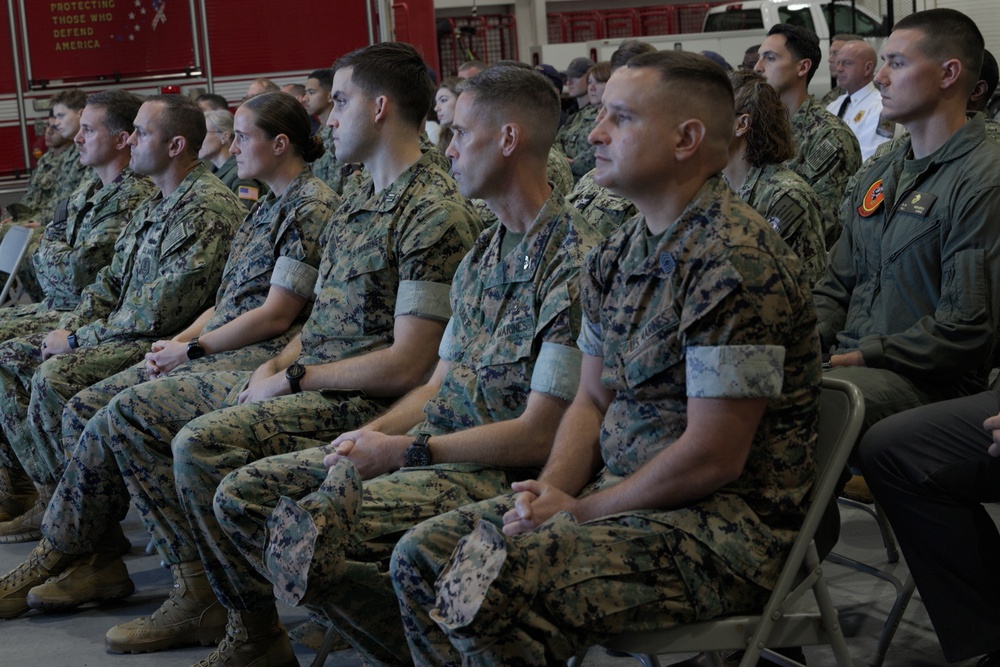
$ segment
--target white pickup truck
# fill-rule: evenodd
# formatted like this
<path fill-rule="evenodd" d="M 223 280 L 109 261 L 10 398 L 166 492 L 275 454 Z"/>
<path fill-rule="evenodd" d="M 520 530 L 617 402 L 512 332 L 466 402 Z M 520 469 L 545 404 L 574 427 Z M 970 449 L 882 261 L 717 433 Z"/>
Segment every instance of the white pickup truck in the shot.
<path fill-rule="evenodd" d="M 821 95 L 830 89 L 830 80 L 827 75 L 828 49 L 831 35 L 842 33 L 857 33 L 869 40 L 878 48 L 887 32 L 884 21 L 861 7 L 852 8 L 849 3 L 820 0 L 749 0 L 712 7 L 705 16 L 703 32 L 638 37 L 662 50 L 713 51 L 720 54 L 735 67 L 742 62 L 744 53 L 749 47 L 759 45 L 774 24 L 789 23 L 809 28 L 821 38 L 822 62 L 810 86 L 810 92 Z M 597 40 L 575 44 L 562 44 L 533 48 L 540 62 L 546 62 L 560 69 L 565 68 L 573 57 L 587 55 L 596 61 L 607 60 L 622 42 L 622 38 Z"/>

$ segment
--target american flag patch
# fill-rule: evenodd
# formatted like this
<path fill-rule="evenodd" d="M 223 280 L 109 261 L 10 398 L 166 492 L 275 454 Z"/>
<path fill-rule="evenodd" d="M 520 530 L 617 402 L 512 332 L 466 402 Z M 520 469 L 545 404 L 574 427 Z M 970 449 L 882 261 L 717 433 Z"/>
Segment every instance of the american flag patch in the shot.
<path fill-rule="evenodd" d="M 806 161 L 809 166 L 814 170 L 822 170 L 837 151 L 836 146 L 828 139 L 826 139 L 808 155 Z"/>
<path fill-rule="evenodd" d="M 255 201 L 257 201 L 259 197 L 259 189 L 255 187 L 245 186 L 239 186 L 237 194 L 240 199 Z"/>

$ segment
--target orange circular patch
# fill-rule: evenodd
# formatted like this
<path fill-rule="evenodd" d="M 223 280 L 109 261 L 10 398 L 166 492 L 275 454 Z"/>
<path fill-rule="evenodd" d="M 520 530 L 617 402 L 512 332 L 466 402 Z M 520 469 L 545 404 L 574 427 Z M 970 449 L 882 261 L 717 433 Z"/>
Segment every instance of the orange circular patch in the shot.
<path fill-rule="evenodd" d="M 862 217 L 869 217 L 875 213 L 881 205 L 884 199 L 884 192 L 881 178 L 870 186 L 857 210 Z"/>

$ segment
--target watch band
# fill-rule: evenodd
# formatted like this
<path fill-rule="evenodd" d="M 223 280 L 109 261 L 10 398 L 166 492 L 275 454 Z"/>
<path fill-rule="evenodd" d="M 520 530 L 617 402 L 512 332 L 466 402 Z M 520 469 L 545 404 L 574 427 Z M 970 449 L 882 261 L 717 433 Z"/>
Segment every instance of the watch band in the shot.
<path fill-rule="evenodd" d="M 293 394 L 302 393 L 301 380 L 305 374 L 305 367 L 299 363 L 294 363 L 286 369 L 285 376 L 288 381 Z"/>
<path fill-rule="evenodd" d="M 75 331 L 73 331 L 68 334 L 67 340 L 68 344 L 71 349 L 77 349 L 79 345 L 78 342 L 77 336 Z"/>
<path fill-rule="evenodd" d="M 189 360 L 195 360 L 206 356 L 206 351 L 200 343 L 198 338 L 196 337 L 191 339 L 187 345 L 186 354 Z"/>
<path fill-rule="evenodd" d="M 405 452 L 405 464 L 409 467 L 414 467 L 427 466 L 431 464 L 431 454 L 429 448 L 429 439 L 431 435 L 425 432 L 420 432 Z"/>

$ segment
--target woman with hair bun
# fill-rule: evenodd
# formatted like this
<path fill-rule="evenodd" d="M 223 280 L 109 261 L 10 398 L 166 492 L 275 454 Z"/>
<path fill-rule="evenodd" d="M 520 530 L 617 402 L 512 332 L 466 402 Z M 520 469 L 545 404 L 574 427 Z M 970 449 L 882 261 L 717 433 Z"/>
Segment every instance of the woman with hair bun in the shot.
<path fill-rule="evenodd" d="M 258 180 L 240 178 L 237 171 L 235 157 L 230 154 L 229 147 L 233 140 L 233 130 L 234 116 L 227 110 L 211 110 L 205 112 L 206 128 L 206 136 L 198 155 L 218 178 L 239 197 L 242 203 L 249 209 L 261 197 L 266 193 L 266 186 Z"/>
<path fill-rule="evenodd" d="M 809 184 L 794 172 L 782 165 L 784 161 L 794 156 L 796 152 L 786 109 L 777 92 L 762 76 L 752 71 L 740 69 L 730 74 L 735 96 L 736 119 L 729 149 L 729 161 L 722 174 L 739 196 L 765 218 L 799 257 L 810 284 L 815 284 L 825 272 L 827 257 L 823 235 L 823 223 L 819 199 Z"/>

